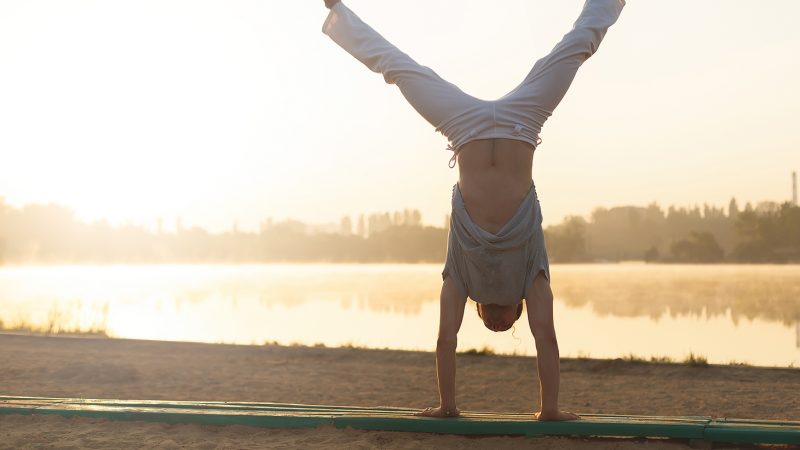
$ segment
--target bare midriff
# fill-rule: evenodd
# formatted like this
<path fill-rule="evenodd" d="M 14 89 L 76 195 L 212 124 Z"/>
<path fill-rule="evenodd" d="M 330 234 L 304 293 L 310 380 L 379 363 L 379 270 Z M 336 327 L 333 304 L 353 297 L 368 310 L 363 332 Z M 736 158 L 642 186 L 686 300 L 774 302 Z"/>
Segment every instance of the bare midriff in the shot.
<path fill-rule="evenodd" d="M 532 174 L 533 146 L 523 141 L 499 138 L 473 141 L 461 146 L 457 156 L 459 171 L 459 187 L 467 212 L 474 223 L 483 229 L 494 234 L 498 232 L 514 214 L 530 190 L 532 183 Z"/>

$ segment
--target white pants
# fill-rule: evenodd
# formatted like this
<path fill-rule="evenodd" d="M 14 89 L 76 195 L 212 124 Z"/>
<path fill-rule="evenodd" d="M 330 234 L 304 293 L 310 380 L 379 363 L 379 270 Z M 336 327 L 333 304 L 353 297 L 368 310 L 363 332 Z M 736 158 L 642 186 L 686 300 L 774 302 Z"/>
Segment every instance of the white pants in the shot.
<path fill-rule="evenodd" d="M 615 23 L 625 4 L 625 0 L 586 0 L 583 9 L 574 26 L 553 49 L 548 55 L 538 60 L 520 85 L 501 98 L 490 101 L 478 99 L 463 92 L 455 85 L 444 80 L 429 68 L 420 65 L 385 39 L 340 2 L 333 6 L 323 26 L 323 32 L 331 37 L 334 41 L 373 71 L 382 74 L 387 83 L 396 84 L 409 103 L 430 123 L 449 140 L 448 149 L 457 152 L 464 143 L 479 139 L 508 138 L 530 143 L 534 148 L 540 143 L 539 134 L 544 123 L 551 115 L 567 91 L 578 69 L 598 48 L 608 28 Z M 450 167 L 456 162 L 454 154 Z"/>

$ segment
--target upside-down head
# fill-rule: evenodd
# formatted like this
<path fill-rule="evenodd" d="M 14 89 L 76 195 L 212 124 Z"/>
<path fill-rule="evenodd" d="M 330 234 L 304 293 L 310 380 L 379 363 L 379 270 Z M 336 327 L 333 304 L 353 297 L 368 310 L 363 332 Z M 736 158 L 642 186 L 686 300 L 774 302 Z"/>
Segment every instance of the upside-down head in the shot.
<path fill-rule="evenodd" d="M 521 315 L 523 307 L 521 300 L 519 304 L 513 305 L 483 304 L 479 303 L 477 305 L 478 316 L 483 320 L 485 326 L 492 331 L 499 332 L 505 331 L 511 328 Z"/>

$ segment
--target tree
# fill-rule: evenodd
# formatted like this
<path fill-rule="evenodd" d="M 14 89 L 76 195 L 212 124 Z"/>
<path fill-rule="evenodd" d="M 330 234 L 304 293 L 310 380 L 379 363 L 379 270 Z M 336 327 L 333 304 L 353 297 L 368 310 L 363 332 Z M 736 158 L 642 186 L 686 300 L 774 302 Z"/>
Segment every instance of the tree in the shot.
<path fill-rule="evenodd" d="M 684 239 L 676 242 L 671 246 L 671 251 L 673 256 L 676 261 L 689 262 L 716 262 L 722 259 L 724 252 L 711 233 L 703 232 L 696 232 L 692 231 L 688 239 Z"/>
<path fill-rule="evenodd" d="M 347 235 L 353 234 L 352 233 L 352 222 L 350 216 L 344 216 L 341 218 L 340 225 L 340 234 Z"/>
<path fill-rule="evenodd" d="M 729 204 L 728 211 L 728 217 L 731 219 L 736 219 L 739 213 L 739 210 L 737 202 L 735 198 L 732 198 Z"/>
<path fill-rule="evenodd" d="M 655 246 L 653 246 L 644 253 L 644 260 L 647 262 L 654 262 L 659 260 L 660 254 L 658 248 Z"/>
<path fill-rule="evenodd" d="M 548 228 L 545 234 L 548 252 L 553 261 L 558 262 L 575 262 L 587 260 L 585 232 L 586 228 L 586 220 L 579 216 L 571 216 L 566 218 L 562 224 Z"/>
<path fill-rule="evenodd" d="M 736 224 L 736 229 L 741 239 L 740 243 L 733 252 L 736 260 L 751 262 L 764 262 L 768 261 L 781 262 L 796 261 L 800 260 L 800 207 L 794 206 L 786 202 L 781 205 L 774 207 L 759 209 L 747 209 L 739 214 Z"/>
<path fill-rule="evenodd" d="M 366 233 L 365 219 L 363 214 L 362 213 L 359 217 L 357 228 L 357 235 L 361 237 L 365 237 Z"/>

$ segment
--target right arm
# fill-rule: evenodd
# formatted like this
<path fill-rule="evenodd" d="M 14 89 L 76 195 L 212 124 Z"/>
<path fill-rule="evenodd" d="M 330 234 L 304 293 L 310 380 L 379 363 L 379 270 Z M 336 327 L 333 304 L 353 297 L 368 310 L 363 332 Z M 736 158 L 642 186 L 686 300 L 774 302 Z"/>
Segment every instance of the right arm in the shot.
<path fill-rule="evenodd" d="M 427 409 L 418 414 L 423 416 L 444 417 L 454 417 L 459 415 L 459 411 L 456 406 L 455 391 L 457 334 L 463 320 L 463 316 L 466 303 L 466 298 L 461 292 L 452 277 L 447 276 L 443 284 L 440 299 L 440 320 L 436 351 L 436 361 L 437 379 L 440 397 L 440 403 L 439 407 Z"/>
<path fill-rule="evenodd" d="M 560 410 L 558 404 L 558 399 L 560 379 L 560 357 L 553 317 L 553 296 L 549 281 L 543 272 L 539 272 L 526 295 L 527 311 L 530 328 L 535 339 L 537 366 L 540 383 L 540 411 L 534 415 L 538 420 L 547 421 L 577 420 L 581 418 L 576 414 Z"/>

